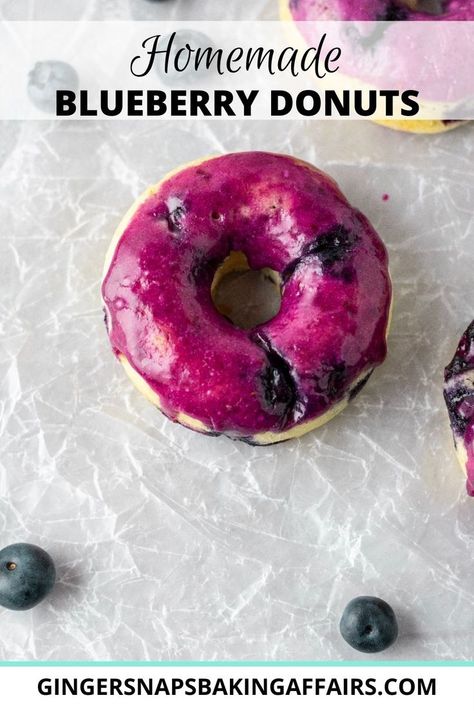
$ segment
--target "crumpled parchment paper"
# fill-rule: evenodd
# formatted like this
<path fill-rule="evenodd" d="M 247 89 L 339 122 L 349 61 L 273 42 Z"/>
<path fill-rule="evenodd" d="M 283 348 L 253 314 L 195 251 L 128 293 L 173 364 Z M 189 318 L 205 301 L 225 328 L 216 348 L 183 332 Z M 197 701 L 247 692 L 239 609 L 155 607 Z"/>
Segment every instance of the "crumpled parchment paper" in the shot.
<path fill-rule="evenodd" d="M 337 633 L 343 606 L 356 594 L 377 594 L 392 604 L 399 618 L 399 643 L 376 659 L 471 659 L 474 647 L 474 500 L 468 499 L 454 453 L 442 395 L 442 373 L 466 324 L 474 317 L 473 259 L 474 147 L 472 124 L 438 137 L 399 134 L 366 122 L 305 121 L 241 122 L 47 122 L 0 123 L 1 232 L 0 253 L 0 547 L 23 539 L 43 545 L 57 561 L 59 580 L 52 597 L 27 614 L 1 610 L 0 659 L 271 660 L 360 659 Z M 314 163 L 334 176 L 349 199 L 370 218 L 389 247 L 395 298 L 388 359 L 349 408 L 328 425 L 298 440 L 267 448 L 254 448 L 222 438 L 208 439 L 169 422 L 134 390 L 110 351 L 104 327 L 99 291 L 103 258 L 115 225 L 136 196 L 171 168 L 204 155 L 248 149 L 288 152 Z M 159 4 L 169 13 L 203 13 L 203 2 L 109 2 L 69 2 L 60 19 L 149 18 Z M 0 3 L 2 17 L 53 19 L 59 11 L 55 2 L 38 3 L 8 0 Z M 226 17 L 276 17 L 274 2 L 225 3 Z"/>

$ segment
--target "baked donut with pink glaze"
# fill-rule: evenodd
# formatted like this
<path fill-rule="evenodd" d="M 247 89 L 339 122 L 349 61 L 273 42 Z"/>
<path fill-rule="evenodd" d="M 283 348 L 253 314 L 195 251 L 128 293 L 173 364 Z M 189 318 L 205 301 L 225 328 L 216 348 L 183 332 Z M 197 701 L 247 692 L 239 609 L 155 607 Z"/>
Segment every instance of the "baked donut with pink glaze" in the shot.
<path fill-rule="evenodd" d="M 474 0 L 279 0 L 281 20 L 291 20 L 295 22 L 319 21 L 376 21 L 383 22 L 406 21 L 474 21 Z M 373 121 L 397 130 L 415 133 L 438 133 L 450 130 L 462 124 L 461 120 L 415 119 L 395 119 L 377 120 Z"/>
<path fill-rule="evenodd" d="M 196 162 L 171 173 L 139 199 L 121 222 L 107 255 L 102 288 L 110 344 L 133 382 L 167 417 L 197 431 L 214 435 L 222 434 L 254 444 L 270 444 L 304 434 L 332 418 L 358 393 L 376 366 L 384 361 L 391 300 L 391 289 L 386 248 L 367 219 L 347 202 L 335 182 L 321 171 L 293 157 L 261 152 L 228 154 Z M 271 319 L 251 328 L 238 327 L 216 308 L 213 295 L 223 274 L 260 270 L 281 294 L 280 310 Z"/>

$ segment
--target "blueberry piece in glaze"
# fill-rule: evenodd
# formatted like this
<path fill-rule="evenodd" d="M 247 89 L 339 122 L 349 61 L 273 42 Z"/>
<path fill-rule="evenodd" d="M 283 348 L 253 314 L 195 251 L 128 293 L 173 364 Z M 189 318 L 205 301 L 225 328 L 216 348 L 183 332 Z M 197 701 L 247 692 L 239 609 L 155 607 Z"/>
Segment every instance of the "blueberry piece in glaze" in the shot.
<path fill-rule="evenodd" d="M 367 596 L 361 596 L 350 601 L 344 610 L 340 623 L 340 632 L 345 641 L 356 650 L 365 653 L 377 653 L 385 650 L 394 643 L 398 635 L 398 626 L 395 614 L 390 605 L 380 598 Z"/>
<path fill-rule="evenodd" d="M 330 273 L 334 276 L 340 276 L 346 281 L 350 281 L 353 275 L 351 268 L 345 262 L 347 257 L 349 257 L 357 241 L 356 235 L 349 231 L 342 225 L 336 225 L 334 228 L 318 236 L 309 246 L 305 247 L 301 256 L 292 261 L 285 269 L 282 276 L 283 281 L 287 281 L 299 266 L 303 264 L 308 257 L 316 256 L 321 264 L 324 272 Z"/>
<path fill-rule="evenodd" d="M 256 335 L 255 342 L 265 351 L 268 362 L 268 366 L 264 370 L 260 377 L 260 391 L 265 409 L 286 421 L 291 415 L 295 407 L 298 398 L 296 384 L 289 365 L 285 359 L 275 350 L 271 346 L 267 340 L 261 335 Z"/>
<path fill-rule="evenodd" d="M 463 384 L 457 386 L 450 389 L 446 389 L 444 393 L 452 430 L 455 437 L 464 437 L 469 421 L 469 415 L 474 415 L 473 401 L 474 403 L 474 388 L 470 388 Z"/>
<path fill-rule="evenodd" d="M 231 439 L 233 439 L 237 441 L 242 442 L 252 447 L 269 447 L 274 446 L 278 443 L 274 442 L 268 442 L 264 444 L 258 443 L 252 438 L 250 437 L 231 437 Z"/>
<path fill-rule="evenodd" d="M 341 398 L 344 393 L 347 377 L 347 370 L 344 362 L 337 362 L 333 364 L 323 364 L 322 370 L 315 379 L 316 387 L 316 391 L 331 400 L 337 400 Z"/>
<path fill-rule="evenodd" d="M 456 451 L 461 467 L 467 478 L 466 487 L 469 495 L 474 497 L 474 320 L 467 328 L 462 337 L 451 361 L 444 371 L 444 397 L 447 409 Z"/>
<path fill-rule="evenodd" d="M 404 21 L 408 19 L 408 13 L 407 8 L 401 6 L 395 2 L 391 1 L 387 3 L 386 7 L 383 12 L 378 15 L 376 19 L 379 21 Z"/>
<path fill-rule="evenodd" d="M 369 379 L 373 372 L 372 368 L 367 374 L 367 375 L 362 378 L 350 391 L 349 397 L 349 401 L 355 398 L 361 391 L 367 383 Z"/>
<path fill-rule="evenodd" d="M 177 232 L 181 231 L 182 225 L 182 221 L 186 211 L 182 204 L 178 204 L 175 208 L 170 211 L 167 218 L 169 228 L 171 232 Z"/>
<path fill-rule="evenodd" d="M 75 91 L 79 84 L 79 80 L 76 70 L 69 64 L 61 61 L 53 60 L 49 60 L 36 63 L 28 75 L 27 91 L 29 98 L 36 108 L 47 113 L 55 113 L 56 109 L 56 92 L 59 90 L 68 90 Z"/>
<path fill-rule="evenodd" d="M 336 225 L 334 228 L 318 236 L 306 252 L 306 255 L 316 255 L 323 266 L 323 269 L 330 270 L 336 263 L 341 262 L 350 254 L 357 240 L 356 235 L 349 231 L 342 225 Z"/>
<path fill-rule="evenodd" d="M 49 554 L 41 548 L 35 545 L 27 543 L 20 543 L 10 545 L 0 551 L 0 605 L 12 610 L 27 610 L 35 606 L 45 598 L 54 586 L 56 575 L 54 563 Z"/>
<path fill-rule="evenodd" d="M 220 265 L 220 259 L 208 259 L 202 254 L 198 253 L 198 254 L 192 265 L 189 277 L 191 282 L 199 286 L 203 283 L 211 281 L 213 276 Z"/>
<path fill-rule="evenodd" d="M 291 384 L 288 380 L 284 369 L 280 369 L 274 365 L 268 365 L 261 376 L 262 393 L 265 406 L 273 413 L 279 416 L 283 417 L 290 408 L 294 397 L 293 390 Z"/>
<path fill-rule="evenodd" d="M 195 69 L 194 62 L 195 51 L 191 56 L 190 62 L 186 68 L 179 72 L 175 65 L 175 58 L 180 50 L 186 50 L 186 46 L 189 45 L 191 49 L 196 50 L 199 48 L 204 51 L 207 48 L 214 49 L 213 41 L 206 34 L 192 30 L 180 30 L 175 33 L 170 54 L 170 60 L 167 73 L 165 70 L 163 61 L 157 64 L 157 72 L 162 82 L 169 85 L 173 85 L 177 83 L 191 83 L 198 78 L 202 78 L 209 74 L 210 70 L 206 69 L 205 58 L 201 63 L 198 69 Z M 167 47 L 172 35 L 166 35 L 160 38 L 159 49 L 163 49 Z M 188 52 L 186 51 L 181 53 L 178 62 L 179 66 L 183 67 L 186 63 Z"/>
<path fill-rule="evenodd" d="M 463 372 L 471 370 L 474 365 L 474 319 L 469 325 L 463 334 L 453 358 L 449 364 L 445 369 L 444 376 L 446 381 Z"/>

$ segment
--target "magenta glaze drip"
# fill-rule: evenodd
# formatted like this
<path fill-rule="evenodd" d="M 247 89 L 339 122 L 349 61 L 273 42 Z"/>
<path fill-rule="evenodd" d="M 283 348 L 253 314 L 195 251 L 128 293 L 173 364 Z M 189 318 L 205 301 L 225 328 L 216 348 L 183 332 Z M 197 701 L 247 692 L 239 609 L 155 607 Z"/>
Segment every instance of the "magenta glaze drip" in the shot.
<path fill-rule="evenodd" d="M 160 398 L 163 411 L 172 419 L 182 412 L 201 421 L 213 431 L 243 438 L 265 431 L 281 432 L 322 414 L 347 395 L 357 378 L 382 362 L 386 354 L 386 332 L 391 296 L 386 250 L 374 230 L 362 214 L 350 206 L 330 177 L 287 156 L 256 152 L 225 155 L 182 170 L 161 184 L 158 192 L 141 204 L 121 237 L 101 290 L 108 313 L 109 336 L 115 353 L 124 355 Z M 249 331 L 240 330 L 216 311 L 209 292 L 215 270 L 232 250 L 245 252 L 252 269 L 271 268 L 283 275 L 281 310 L 272 320 Z"/>
<path fill-rule="evenodd" d="M 294 21 L 320 20 L 367 21 L 415 20 L 424 21 L 435 21 L 439 20 L 462 21 L 474 20 L 474 0 L 440 0 L 444 11 L 440 14 L 433 14 L 426 12 L 412 10 L 399 0 L 290 0 L 289 7 Z"/>
<path fill-rule="evenodd" d="M 459 343 L 452 361 L 445 369 L 444 378 L 445 382 L 444 395 L 455 443 L 461 441 L 466 449 L 467 457 L 466 469 L 467 477 L 466 487 L 469 495 L 474 497 L 474 362 L 474 322 L 473 320 L 464 333 Z"/>

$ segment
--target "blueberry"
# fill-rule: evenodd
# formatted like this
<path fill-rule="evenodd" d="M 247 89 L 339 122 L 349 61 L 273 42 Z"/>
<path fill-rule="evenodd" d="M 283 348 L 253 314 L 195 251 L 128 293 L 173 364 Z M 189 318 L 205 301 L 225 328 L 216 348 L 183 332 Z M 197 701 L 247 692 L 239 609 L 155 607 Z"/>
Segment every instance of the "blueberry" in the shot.
<path fill-rule="evenodd" d="M 472 321 L 465 331 L 458 345 L 455 355 L 449 365 L 445 368 L 444 375 L 445 382 L 459 374 L 472 369 L 474 365 L 474 360 L 471 355 L 474 351 L 473 347 L 474 343 L 474 321 Z"/>
<path fill-rule="evenodd" d="M 168 72 L 165 72 L 164 59 L 156 60 L 157 73 L 163 82 L 171 85 L 177 82 L 185 82 L 189 83 L 195 81 L 198 77 L 203 78 L 212 71 L 212 66 L 208 71 L 206 61 L 210 53 L 202 54 L 209 47 L 212 54 L 215 50 L 211 39 L 203 33 L 191 30 L 181 30 L 171 35 L 165 35 L 160 38 L 158 46 L 159 51 L 167 48 L 172 39 Z M 197 69 L 195 66 L 196 50 L 200 49 L 202 60 Z M 175 59 L 176 55 L 180 50 L 184 50 L 180 55 L 177 61 L 178 65 L 182 70 L 180 72 L 175 66 Z M 187 45 L 194 51 L 189 52 Z"/>
<path fill-rule="evenodd" d="M 54 563 L 48 553 L 36 545 L 25 543 L 19 543 L 8 546 L 0 551 L 0 605 L 13 610 L 26 610 L 32 608 L 44 599 L 54 586 L 56 575 Z"/>
<path fill-rule="evenodd" d="M 389 22 L 394 21 L 403 21 L 407 20 L 409 15 L 407 7 L 401 7 L 395 1 L 390 0 L 387 4 L 383 12 L 378 15 L 376 19 L 378 21 L 385 21 Z"/>
<path fill-rule="evenodd" d="M 331 363 L 322 363 L 320 371 L 315 378 L 315 388 L 316 392 L 332 400 L 339 399 L 344 393 L 348 377 L 346 365 L 343 361 Z"/>
<path fill-rule="evenodd" d="M 398 627 L 396 617 L 390 605 L 381 599 L 376 597 L 360 596 L 349 602 L 344 611 L 340 623 L 340 631 L 342 636 L 349 645 L 358 651 L 368 653 L 381 652 L 394 643 L 398 635 Z"/>
<path fill-rule="evenodd" d="M 264 370 L 261 376 L 261 393 L 263 397 L 266 409 L 277 416 L 284 417 L 291 405 L 294 398 L 291 381 L 287 377 L 285 370 L 269 364 Z"/>
<path fill-rule="evenodd" d="M 79 80 L 76 70 L 70 65 L 64 62 L 55 60 L 49 60 L 36 63 L 28 75 L 27 93 L 34 106 L 42 111 L 49 113 L 55 113 L 56 109 L 56 91 L 61 89 L 75 91 L 79 84 Z"/>
<path fill-rule="evenodd" d="M 283 283 L 289 279 L 302 263 L 307 263 L 308 257 L 317 256 L 324 273 L 341 278 L 345 281 L 351 281 L 353 274 L 353 270 L 349 262 L 352 253 L 359 239 L 356 233 L 349 231 L 343 224 L 336 224 L 333 228 L 319 235 L 303 249 L 301 255 L 288 264 L 282 273 Z"/>
<path fill-rule="evenodd" d="M 186 213 L 184 205 L 178 200 L 171 210 L 169 212 L 167 219 L 168 226 L 170 231 L 175 233 L 181 231 L 182 227 L 182 221 Z"/>
<path fill-rule="evenodd" d="M 259 389 L 263 407 L 268 412 L 281 418 L 284 423 L 293 413 L 297 404 L 298 396 L 295 380 L 290 366 L 283 356 L 273 348 L 267 338 L 260 334 L 256 334 L 253 339 L 256 344 L 265 351 L 267 364 L 260 376 Z"/>
<path fill-rule="evenodd" d="M 350 390 L 349 397 L 349 401 L 355 398 L 364 387 L 368 381 L 373 372 L 373 368 Z"/>
<path fill-rule="evenodd" d="M 448 388 L 444 390 L 444 397 L 448 412 L 452 429 L 455 435 L 463 438 L 470 418 L 466 416 L 465 410 L 469 415 L 472 411 L 471 401 L 473 400 L 473 389 L 460 384 L 452 388 Z"/>
<path fill-rule="evenodd" d="M 353 249 L 357 241 L 357 236 L 348 230 L 342 225 L 339 224 L 328 231 L 318 236 L 313 243 L 310 244 L 305 251 L 305 255 L 317 255 L 324 269 L 331 270 L 336 264 L 349 256 Z"/>

